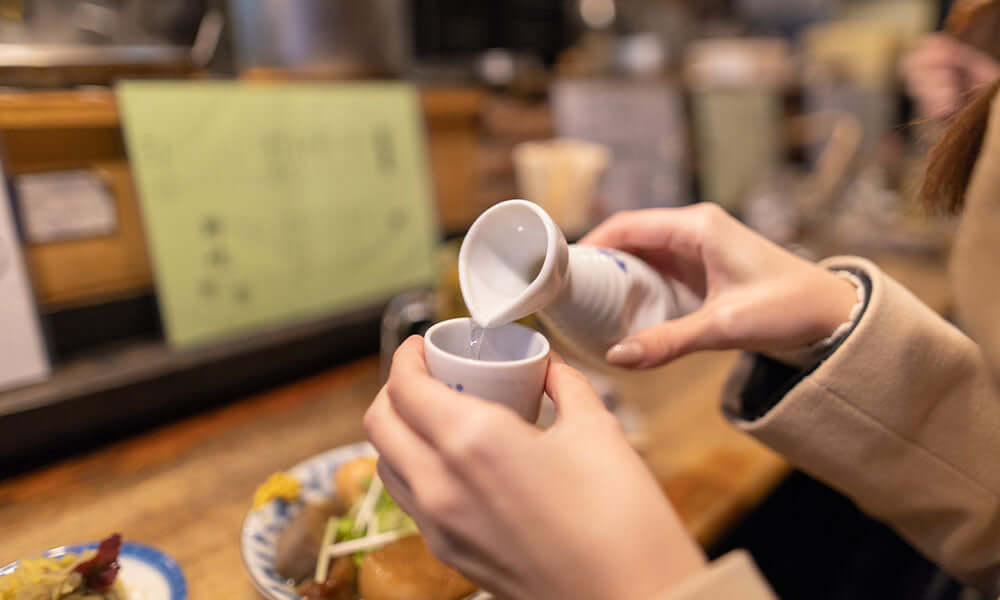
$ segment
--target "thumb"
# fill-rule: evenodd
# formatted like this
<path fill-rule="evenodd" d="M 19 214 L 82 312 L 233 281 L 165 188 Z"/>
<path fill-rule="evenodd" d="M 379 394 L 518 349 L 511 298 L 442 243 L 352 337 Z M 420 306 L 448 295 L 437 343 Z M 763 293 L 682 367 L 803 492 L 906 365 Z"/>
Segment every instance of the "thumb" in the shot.
<path fill-rule="evenodd" d="M 606 412 L 604 404 L 584 374 L 567 364 L 557 355 L 553 354 L 547 372 L 545 387 L 546 392 L 553 401 L 560 418 L 568 418 L 572 419 L 591 414 Z"/>
<path fill-rule="evenodd" d="M 687 354 L 702 350 L 718 348 L 719 340 L 707 309 L 704 307 L 694 312 L 645 329 L 623 340 L 607 351 L 606 360 L 613 365 L 628 368 L 647 368 L 662 365 Z"/>

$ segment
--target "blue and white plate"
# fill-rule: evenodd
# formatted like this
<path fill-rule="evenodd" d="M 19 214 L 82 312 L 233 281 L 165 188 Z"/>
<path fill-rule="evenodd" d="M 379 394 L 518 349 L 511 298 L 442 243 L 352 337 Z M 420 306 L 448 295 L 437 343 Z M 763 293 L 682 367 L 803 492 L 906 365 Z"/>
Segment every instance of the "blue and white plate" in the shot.
<path fill-rule="evenodd" d="M 119 577 L 129 593 L 130 600 L 187 600 L 187 582 L 178 564 L 173 559 L 154 548 L 135 542 L 123 542 L 118 561 L 121 566 Z M 98 546 L 98 541 L 53 548 L 43 553 L 42 557 L 55 558 L 68 554 L 80 554 L 95 550 Z M 11 573 L 20 565 L 19 560 L 0 568 L 0 577 Z"/>
<path fill-rule="evenodd" d="M 314 456 L 289 469 L 287 473 L 301 483 L 302 495 L 296 502 L 289 502 L 279 499 L 274 500 L 255 510 L 251 510 L 245 518 L 241 534 L 241 550 L 245 567 L 255 587 L 269 600 L 295 600 L 299 598 L 292 585 L 278 574 L 274 568 L 275 552 L 279 535 L 292 518 L 300 511 L 306 502 L 316 502 L 331 498 L 334 493 L 334 477 L 337 470 L 345 463 L 362 456 L 373 456 L 377 453 L 366 441 L 336 448 Z"/>

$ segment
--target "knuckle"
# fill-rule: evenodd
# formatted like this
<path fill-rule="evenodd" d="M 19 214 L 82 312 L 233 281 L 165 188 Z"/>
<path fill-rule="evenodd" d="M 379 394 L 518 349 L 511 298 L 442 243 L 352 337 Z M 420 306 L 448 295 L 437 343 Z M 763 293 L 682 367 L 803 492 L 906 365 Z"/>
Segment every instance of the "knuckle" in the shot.
<path fill-rule="evenodd" d="M 393 374 L 391 373 L 386 383 L 385 388 L 386 395 L 391 399 L 398 399 L 404 390 L 404 384 L 398 374 Z"/>
<path fill-rule="evenodd" d="M 492 433 L 494 429 L 494 419 L 492 410 L 478 410 L 471 413 L 455 431 L 444 441 L 442 450 L 446 460 L 457 465 L 479 465 L 492 461 L 495 444 L 492 443 Z"/>
<path fill-rule="evenodd" d="M 370 404 L 363 415 L 362 424 L 370 439 L 380 426 L 381 426 L 384 408 L 384 400 L 376 396 L 376 400 Z"/>
<path fill-rule="evenodd" d="M 696 208 L 699 219 L 700 225 L 705 232 L 709 231 L 716 227 L 721 222 L 727 218 L 728 214 L 717 204 L 710 202 L 704 202 L 697 205 Z"/>
<path fill-rule="evenodd" d="M 427 515 L 434 522 L 444 521 L 454 517 L 461 511 L 463 503 L 460 495 L 447 486 L 438 484 L 419 488 L 414 492 L 417 501 L 423 513 Z"/>
<path fill-rule="evenodd" d="M 560 378 L 566 378 L 576 382 L 584 382 L 590 384 L 589 380 L 580 371 L 569 365 L 564 363 L 552 363 L 549 368 Z"/>
<path fill-rule="evenodd" d="M 605 410 L 595 414 L 592 419 L 592 426 L 595 431 L 605 436 L 624 436 L 624 429 L 620 421 L 609 411 Z"/>
<path fill-rule="evenodd" d="M 376 409 L 372 406 L 367 409 L 363 417 L 363 426 L 369 437 L 375 429 L 377 429 L 378 418 L 376 413 Z"/>
<path fill-rule="evenodd" d="M 393 354 L 393 363 L 397 359 L 412 351 L 414 345 L 420 337 L 416 335 L 411 335 L 397 347 Z"/>
<path fill-rule="evenodd" d="M 729 303 L 724 303 L 713 307 L 712 318 L 715 328 L 723 337 L 728 338 L 738 337 L 739 328 L 743 322 L 741 318 L 739 308 Z"/>
<path fill-rule="evenodd" d="M 612 227 L 618 227 L 627 224 L 631 217 L 631 211 L 620 211 L 612 215 L 605 221 L 605 225 Z"/>
<path fill-rule="evenodd" d="M 675 355 L 678 350 L 677 344 L 674 338 L 669 332 L 661 331 L 657 331 L 655 335 L 651 334 L 644 337 L 642 342 L 646 349 L 647 355 L 651 355 L 659 361 L 664 361 L 671 360 Z"/>
<path fill-rule="evenodd" d="M 616 240 L 623 236 L 627 235 L 633 228 L 635 221 L 636 211 L 621 211 L 613 214 L 605 220 L 599 228 L 600 232 L 606 237 Z"/>
<path fill-rule="evenodd" d="M 716 217 L 713 213 L 716 209 L 712 203 L 701 203 L 690 207 L 690 219 L 687 226 L 697 243 L 702 244 L 707 240 L 711 239 L 711 230 L 713 222 Z"/>
<path fill-rule="evenodd" d="M 396 363 L 397 359 L 398 359 L 405 354 L 407 348 L 407 344 L 405 341 L 397 347 L 394 351 L 392 357 L 392 362 Z"/>

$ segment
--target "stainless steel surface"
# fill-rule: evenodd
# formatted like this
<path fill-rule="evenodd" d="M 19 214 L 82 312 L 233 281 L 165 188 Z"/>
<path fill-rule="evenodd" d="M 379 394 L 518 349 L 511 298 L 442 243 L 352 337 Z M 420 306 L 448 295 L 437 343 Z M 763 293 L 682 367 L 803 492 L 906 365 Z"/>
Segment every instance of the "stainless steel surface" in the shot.
<path fill-rule="evenodd" d="M 230 16 L 233 27 L 236 56 L 240 68 L 266 67 L 320 69 L 332 72 L 401 74 L 407 67 L 412 53 L 408 24 L 408 2 L 404 0 L 230 0 Z"/>
<path fill-rule="evenodd" d="M 188 61 L 190 57 L 190 48 L 183 46 L 151 45 L 119 46 L 89 45 L 33 45 L 0 43 L 0 67 L 41 67 L 154 64 Z"/>
<path fill-rule="evenodd" d="M 147 45 L 190 44 L 206 6 L 207 0 L 0 0 L 0 7 L 7 9 L 0 21 L 0 43 L 72 45 L 103 44 L 112 45 Z"/>

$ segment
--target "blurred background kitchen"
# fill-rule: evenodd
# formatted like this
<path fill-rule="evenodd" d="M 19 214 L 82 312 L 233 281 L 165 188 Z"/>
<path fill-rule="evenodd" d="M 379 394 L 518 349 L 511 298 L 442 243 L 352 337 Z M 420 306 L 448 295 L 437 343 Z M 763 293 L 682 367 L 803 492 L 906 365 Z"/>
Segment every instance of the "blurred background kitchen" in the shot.
<path fill-rule="evenodd" d="M 15 476 L 361 359 L 375 371 L 401 339 L 438 319 L 463 313 L 454 263 L 462 233 L 481 211 L 497 202 L 520 196 L 544 206 L 573 239 L 616 211 L 714 201 L 778 243 L 814 259 L 841 252 L 869 256 L 944 315 L 952 308 L 944 269 L 954 223 L 923 211 L 915 195 L 927 149 L 941 125 L 908 96 L 900 74 L 903 59 L 927 33 L 940 29 L 989 55 L 1000 50 L 990 2 L 893 0 L 161 0 L 0 0 L 0 155 L 4 188 L 0 214 L 0 476 Z M 781 460 L 745 440 L 720 453 L 712 449 L 731 442 L 721 423 L 686 431 L 697 468 L 675 479 L 676 448 L 656 444 L 677 421 L 647 375 L 627 378 L 579 358 L 682 509 L 694 521 L 735 486 L 749 489 L 708 518 L 699 538 L 707 543 L 749 546 L 776 589 L 795 590 L 797 566 L 773 564 L 759 533 L 778 516 L 795 520 L 795 507 L 824 502 L 831 519 L 784 532 L 854 550 L 859 573 L 873 554 L 917 561 L 910 550 L 823 487 L 789 472 Z M 691 362 L 668 377 L 671 403 L 684 403 L 683 395 L 714 397 L 727 363 Z M 927 577 L 947 592 L 953 584 L 928 566 Z M 738 480 L 752 463 L 765 465 L 745 483 Z"/>

